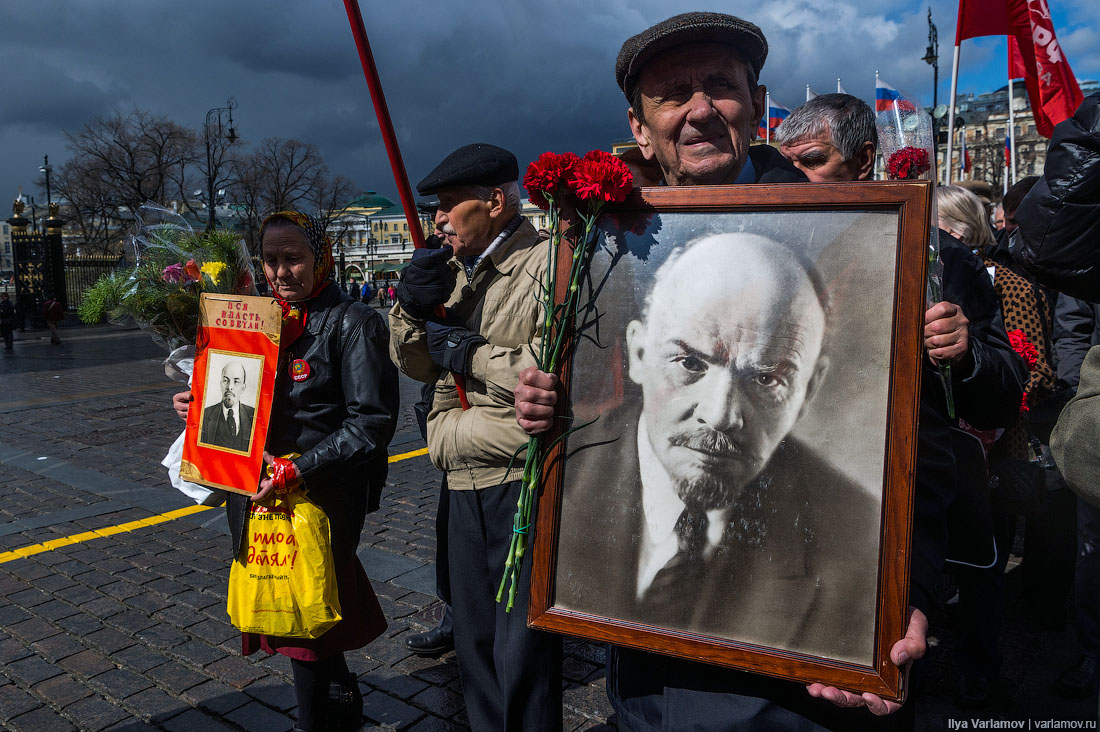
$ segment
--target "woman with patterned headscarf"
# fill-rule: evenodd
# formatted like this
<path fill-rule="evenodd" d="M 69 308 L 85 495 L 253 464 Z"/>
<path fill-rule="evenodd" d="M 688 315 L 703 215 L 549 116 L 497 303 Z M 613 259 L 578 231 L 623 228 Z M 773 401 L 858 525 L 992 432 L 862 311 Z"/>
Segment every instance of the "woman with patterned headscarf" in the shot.
<path fill-rule="evenodd" d="M 398 405 L 397 373 L 388 356 L 389 333 L 383 320 L 373 309 L 351 299 L 333 280 L 332 244 L 318 222 L 299 212 L 278 212 L 266 218 L 261 228 L 261 262 L 273 296 L 282 307 L 283 319 L 279 361 L 265 454 L 271 476 L 262 480 L 256 496 L 227 494 L 227 510 L 235 556 L 240 556 L 249 518 L 249 501 L 263 501 L 276 491 L 308 490 L 309 497 L 328 516 L 342 620 L 317 639 L 306 640 L 243 633 L 242 652 L 247 655 L 259 650 L 290 657 L 297 701 L 297 731 L 358 729 L 362 720 L 362 700 L 355 675 L 349 672 L 343 653 L 364 646 L 383 632 L 387 622 L 356 553 L 366 512 L 376 508 L 387 473 L 387 446 L 395 430 Z M 175 410 L 185 419 L 190 391 L 174 396 Z"/>

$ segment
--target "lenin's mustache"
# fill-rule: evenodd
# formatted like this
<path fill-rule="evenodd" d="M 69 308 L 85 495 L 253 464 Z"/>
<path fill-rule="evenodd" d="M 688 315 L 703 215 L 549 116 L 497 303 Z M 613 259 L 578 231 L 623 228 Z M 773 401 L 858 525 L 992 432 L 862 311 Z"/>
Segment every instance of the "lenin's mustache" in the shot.
<path fill-rule="evenodd" d="M 671 436 L 669 441 L 672 446 L 683 447 L 708 453 L 721 454 L 732 456 L 745 455 L 745 450 L 741 444 L 724 433 L 712 430 L 686 434 L 678 433 Z"/>

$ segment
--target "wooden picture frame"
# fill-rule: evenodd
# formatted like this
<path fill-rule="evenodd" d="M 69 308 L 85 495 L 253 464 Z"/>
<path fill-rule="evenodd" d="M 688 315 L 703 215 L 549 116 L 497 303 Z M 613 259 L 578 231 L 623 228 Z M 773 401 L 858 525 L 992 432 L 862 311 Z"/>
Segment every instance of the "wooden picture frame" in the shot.
<path fill-rule="evenodd" d="M 537 628 L 807 683 L 818 682 L 901 701 L 906 694 L 904 674 L 888 660 L 891 646 L 905 634 L 920 376 L 932 189 L 926 181 L 636 189 L 625 204 L 607 207 L 600 223 L 606 233 L 593 259 L 586 310 L 579 315 L 563 373 L 562 424 L 584 425 L 556 443 L 547 458 L 537 511 L 528 624 Z M 659 587 L 662 563 L 685 548 L 685 534 L 672 514 L 689 502 L 707 510 L 706 569 L 679 570 L 682 588 L 674 592 Z M 755 327 L 745 327 L 746 309 L 773 300 L 785 309 L 777 319 L 753 312 Z M 720 329 L 730 327 L 736 347 L 698 345 Z M 558 301 L 563 299 L 571 251 L 566 245 L 559 256 Z M 702 396 L 704 383 L 722 384 L 724 398 Z M 767 363 L 773 348 L 791 343 L 794 350 Z M 766 356 L 767 367 L 750 364 L 754 346 Z M 724 405 L 714 420 L 702 412 L 713 404 Z M 770 322 L 794 323 L 795 336 Z M 763 445 L 785 428 L 777 448 Z M 669 490 L 685 500 L 670 508 Z M 664 603 L 646 600 L 661 589 Z M 722 418 L 740 425 L 710 426 Z"/>

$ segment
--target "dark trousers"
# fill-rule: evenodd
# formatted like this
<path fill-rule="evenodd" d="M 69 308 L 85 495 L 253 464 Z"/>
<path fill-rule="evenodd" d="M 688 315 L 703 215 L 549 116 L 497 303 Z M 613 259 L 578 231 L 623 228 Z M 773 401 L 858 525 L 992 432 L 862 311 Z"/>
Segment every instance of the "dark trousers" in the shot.
<path fill-rule="evenodd" d="M 13 327 L 6 326 L 1 329 L 3 337 L 5 350 L 13 350 Z"/>
<path fill-rule="evenodd" d="M 615 711 L 619 730 L 633 732 L 911 732 L 914 724 L 914 700 L 910 698 L 898 713 L 885 717 L 875 717 L 862 708 L 839 708 L 824 700 L 811 697 L 802 684 L 611 645 L 608 649 L 606 690 Z M 911 696 L 919 682 L 916 669 L 910 676 Z"/>
<path fill-rule="evenodd" d="M 1100 509 L 1085 501 L 1078 499 L 1077 509 L 1078 529 L 1078 552 L 1076 566 L 1075 606 L 1078 638 L 1082 652 L 1095 658 L 1100 650 Z"/>
<path fill-rule="evenodd" d="M 506 613 L 506 603 L 497 603 L 495 598 L 504 569 L 520 487 L 518 480 L 492 488 L 449 492 L 448 553 L 449 577 L 457 657 L 468 718 L 473 732 L 557 732 L 562 729 L 562 642 L 559 636 L 528 628 L 526 624 L 530 587 L 530 550 L 525 555 L 521 582 L 513 609 Z"/>
<path fill-rule="evenodd" d="M 436 584 L 437 596 L 445 605 L 444 611 L 438 627 L 445 633 L 453 633 L 453 612 L 451 606 L 451 597 L 448 554 L 449 491 L 445 475 L 442 480 L 438 505 L 436 523 L 436 536 L 437 544 L 435 569 L 436 573 Z"/>
<path fill-rule="evenodd" d="M 994 567 L 987 569 L 960 567 L 955 570 L 960 593 L 957 611 L 958 655 L 960 669 L 966 676 L 994 679 L 999 675 L 1002 659 L 998 644 L 1006 607 L 1004 573 L 1015 538 L 1020 507 L 1008 504 L 994 495 L 992 502 L 994 535 L 999 559 Z M 1040 486 L 1034 506 L 1024 513 L 1027 522 L 1022 566 L 1024 598 L 1029 614 L 1037 621 L 1058 624 L 1064 620 L 1064 604 L 1073 581 L 1073 555 L 1074 495 L 1066 488 Z"/>

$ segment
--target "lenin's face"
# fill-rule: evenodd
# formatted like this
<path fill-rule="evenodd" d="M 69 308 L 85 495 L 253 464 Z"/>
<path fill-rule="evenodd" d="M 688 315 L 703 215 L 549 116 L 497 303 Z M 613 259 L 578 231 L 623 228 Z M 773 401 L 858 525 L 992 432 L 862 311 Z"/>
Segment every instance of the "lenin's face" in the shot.
<path fill-rule="evenodd" d="M 744 234 L 722 234 L 695 244 L 676 262 L 661 272 L 654 288 L 647 322 L 632 321 L 627 330 L 630 378 L 643 389 L 642 417 L 654 452 L 674 482 L 684 503 L 710 509 L 728 506 L 761 470 L 796 422 L 825 365 L 819 360 L 826 318 L 807 276 L 789 253 L 767 238 Z"/>
<path fill-rule="evenodd" d="M 245 387 L 245 371 L 239 363 L 229 362 L 222 370 L 221 385 L 223 406 L 227 408 L 236 408 Z"/>
<path fill-rule="evenodd" d="M 659 162 L 668 185 L 695 185 L 731 183 L 741 171 L 755 130 L 764 111 L 765 88 L 759 85 L 754 93 L 750 88 L 750 70 L 728 46 L 711 42 L 675 47 L 656 56 L 646 63 L 638 79 L 642 108 L 640 117 L 633 108 L 628 114 L 633 134 L 644 157 Z"/>

